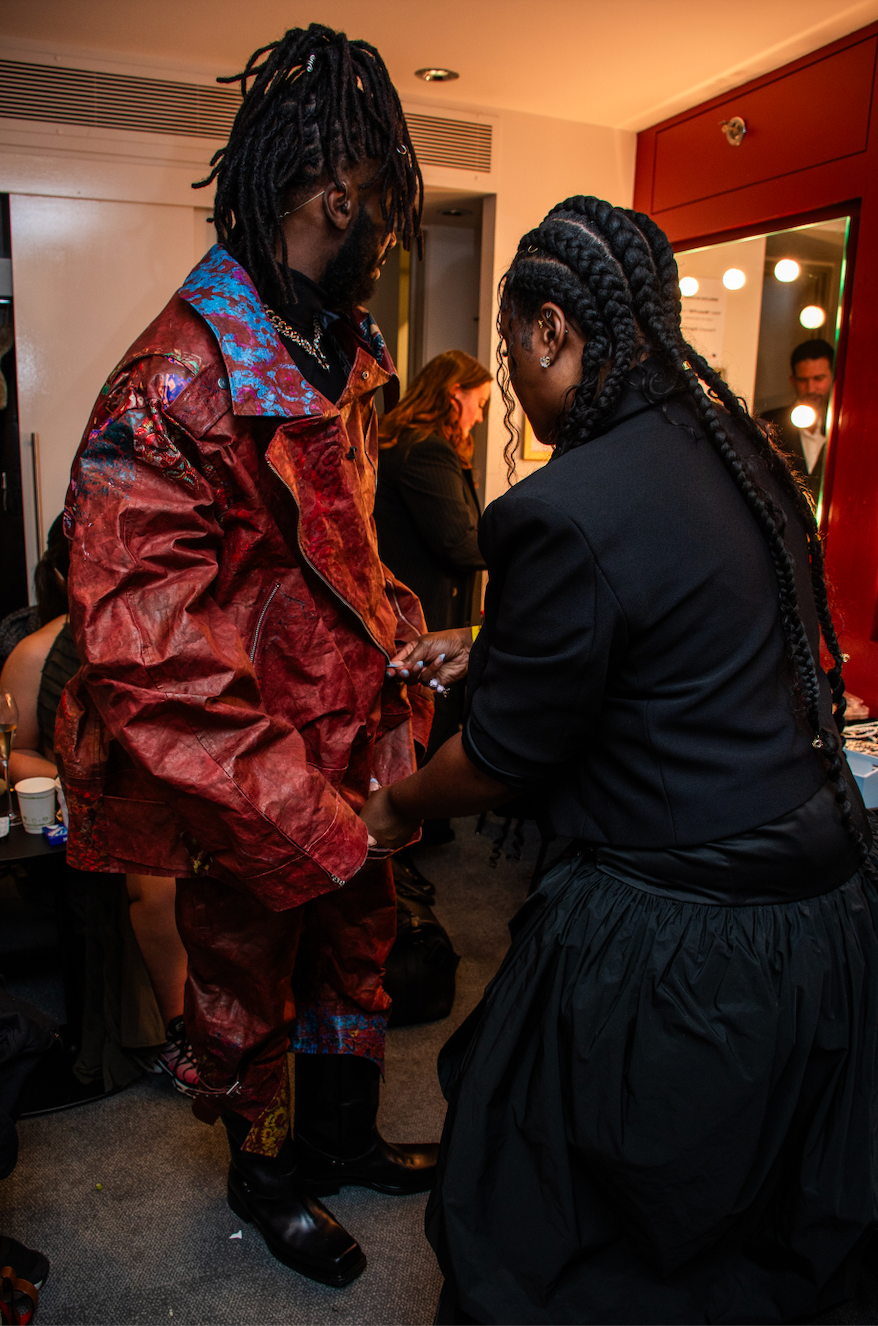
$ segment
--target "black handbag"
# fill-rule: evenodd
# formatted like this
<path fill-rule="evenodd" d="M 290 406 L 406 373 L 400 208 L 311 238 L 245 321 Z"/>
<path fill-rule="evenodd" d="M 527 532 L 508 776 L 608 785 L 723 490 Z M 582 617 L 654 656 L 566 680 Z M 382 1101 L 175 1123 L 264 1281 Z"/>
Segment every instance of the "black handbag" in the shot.
<path fill-rule="evenodd" d="M 389 1026 L 401 1026 L 434 1021 L 447 1017 L 452 1009 L 455 993 L 455 974 L 459 960 L 447 932 L 425 899 L 425 890 L 405 872 L 394 869 L 397 897 L 397 937 L 386 961 L 384 987 L 393 1001 L 389 1019 Z"/>

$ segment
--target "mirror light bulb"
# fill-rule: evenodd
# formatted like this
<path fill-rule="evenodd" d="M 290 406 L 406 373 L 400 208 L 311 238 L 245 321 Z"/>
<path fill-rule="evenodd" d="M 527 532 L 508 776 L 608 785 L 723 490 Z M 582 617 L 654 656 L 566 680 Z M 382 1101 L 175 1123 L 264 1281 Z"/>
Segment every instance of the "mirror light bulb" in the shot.
<path fill-rule="evenodd" d="M 697 279 L 691 276 L 685 276 L 681 278 L 679 284 L 682 297 L 690 297 L 695 295 L 698 291 L 699 287 L 699 283 Z"/>
<path fill-rule="evenodd" d="M 746 278 L 744 272 L 736 268 L 730 268 L 723 274 L 722 281 L 724 286 L 730 290 L 736 290 L 741 288 L 745 284 Z"/>
<path fill-rule="evenodd" d="M 791 259 L 784 259 L 777 262 L 774 268 L 774 274 L 777 280 L 786 283 L 796 280 L 800 274 L 801 269 L 798 263 Z"/>
<path fill-rule="evenodd" d="M 825 311 L 822 307 L 814 305 L 810 305 L 803 308 L 799 316 L 799 320 L 802 326 L 809 329 L 815 329 L 823 326 L 826 319 L 826 315 Z"/>
<path fill-rule="evenodd" d="M 791 421 L 796 428 L 803 429 L 810 429 L 816 422 L 817 416 L 815 410 L 807 405 L 803 404 L 795 407 L 791 413 Z"/>

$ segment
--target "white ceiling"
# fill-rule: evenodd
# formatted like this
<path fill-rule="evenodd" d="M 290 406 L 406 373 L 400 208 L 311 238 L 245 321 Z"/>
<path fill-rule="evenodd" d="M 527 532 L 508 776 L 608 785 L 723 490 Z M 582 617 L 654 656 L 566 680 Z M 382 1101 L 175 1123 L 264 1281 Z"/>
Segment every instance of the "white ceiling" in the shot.
<path fill-rule="evenodd" d="M 83 48 L 100 57 L 144 60 L 204 72 L 238 72 L 253 48 L 277 37 L 286 27 L 320 21 L 372 42 L 383 54 L 402 97 L 443 107 L 515 110 L 620 128 L 640 129 L 784 63 L 878 19 L 878 0 L 561 0 L 539 4 L 529 0 L 327 0 L 306 4 L 275 0 L 54 0 L 0 0 L 0 34 L 19 41 Z M 413 77 L 415 68 L 443 64 L 461 73 L 456 83 L 426 85 Z M 8 55 L 26 57 L 8 47 Z"/>

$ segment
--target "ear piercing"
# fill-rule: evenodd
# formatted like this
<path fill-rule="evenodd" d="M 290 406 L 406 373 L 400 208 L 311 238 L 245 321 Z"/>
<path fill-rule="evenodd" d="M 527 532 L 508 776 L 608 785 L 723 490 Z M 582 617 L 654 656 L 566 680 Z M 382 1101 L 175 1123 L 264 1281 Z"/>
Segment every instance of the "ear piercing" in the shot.
<path fill-rule="evenodd" d="M 540 357 L 539 361 L 541 365 L 545 368 L 547 368 L 551 365 L 552 361 L 548 354 Z"/>

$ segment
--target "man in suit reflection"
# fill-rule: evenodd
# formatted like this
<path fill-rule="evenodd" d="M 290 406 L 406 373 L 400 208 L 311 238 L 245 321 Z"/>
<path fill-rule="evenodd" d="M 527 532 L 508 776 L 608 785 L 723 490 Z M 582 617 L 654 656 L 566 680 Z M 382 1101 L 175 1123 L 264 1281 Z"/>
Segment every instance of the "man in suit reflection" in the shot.
<path fill-rule="evenodd" d="M 819 500 L 825 467 L 826 449 L 825 433 L 827 408 L 833 382 L 834 349 L 825 339 L 815 338 L 800 344 L 792 351 L 790 381 L 796 394 L 792 404 L 764 412 L 763 418 L 774 425 L 778 445 L 785 453 L 794 471 L 801 476 L 812 495 L 815 503 Z M 799 405 L 811 406 L 817 417 L 808 428 L 796 427 L 791 418 L 792 411 Z"/>
<path fill-rule="evenodd" d="M 790 381 L 795 392 L 795 400 L 789 405 L 764 412 L 762 417 L 774 426 L 777 444 L 784 452 L 792 467 L 804 480 L 816 504 L 819 500 L 825 468 L 826 448 L 826 415 L 833 382 L 834 349 L 825 339 L 815 338 L 800 344 L 792 351 Z M 869 718 L 869 706 L 861 699 L 848 691 L 846 715 L 847 721 L 861 721 Z M 815 411 L 816 419 L 810 428 L 796 428 L 790 416 L 797 405 L 808 405 Z"/>

